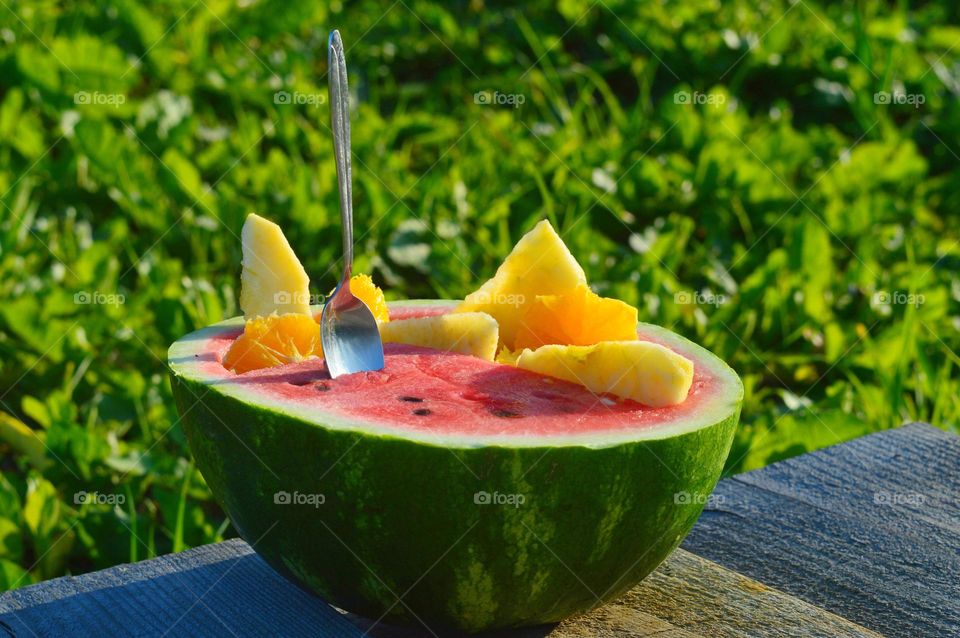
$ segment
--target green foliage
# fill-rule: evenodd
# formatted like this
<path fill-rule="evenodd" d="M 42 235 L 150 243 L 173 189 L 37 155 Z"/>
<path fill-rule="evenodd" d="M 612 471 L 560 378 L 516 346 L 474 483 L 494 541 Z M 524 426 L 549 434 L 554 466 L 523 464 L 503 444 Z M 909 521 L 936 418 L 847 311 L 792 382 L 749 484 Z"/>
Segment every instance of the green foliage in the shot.
<path fill-rule="evenodd" d="M 543 216 L 554 222 L 600 291 L 640 306 L 642 319 L 672 327 L 722 355 L 743 376 L 747 390 L 742 423 L 727 469 L 732 473 L 917 418 L 955 429 L 960 414 L 957 211 L 960 207 L 960 91 L 957 10 L 949 3 L 926 3 L 913 12 L 872 3 L 598 2 L 525 3 L 523 11 L 485 3 L 340 3 L 116 0 L 64 3 L 11 1 L 0 14 L 0 590 L 214 541 L 231 532 L 189 458 L 165 376 L 165 348 L 184 333 L 237 313 L 238 234 L 246 213 L 258 211 L 282 224 L 321 293 L 334 286 L 340 245 L 336 185 L 325 95 L 325 34 L 336 25 L 344 32 L 357 107 L 352 119 L 359 270 L 370 271 L 391 297 L 460 297 L 490 275 L 517 237 Z"/>

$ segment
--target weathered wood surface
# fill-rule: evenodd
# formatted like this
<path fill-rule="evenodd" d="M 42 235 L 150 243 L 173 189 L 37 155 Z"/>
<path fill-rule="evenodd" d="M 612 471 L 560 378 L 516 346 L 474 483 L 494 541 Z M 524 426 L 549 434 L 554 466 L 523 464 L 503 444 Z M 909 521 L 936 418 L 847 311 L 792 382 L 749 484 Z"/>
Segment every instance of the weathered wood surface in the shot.
<path fill-rule="evenodd" d="M 352 615 L 341 616 L 321 600 L 303 592 L 273 571 L 241 540 L 233 540 L 174 555 L 73 578 L 59 579 L 7 594 L 0 603 L 0 629 L 12 636 L 265 636 L 323 636 L 353 638 L 365 632 L 376 638 L 417 638 L 432 632 L 378 625 Z M 679 549 L 655 573 L 617 602 L 553 627 L 543 627 L 490 634 L 499 638 L 553 638 L 634 636 L 689 637 L 707 635 L 722 638 L 796 636 L 831 638 L 874 638 L 878 635 L 807 603 L 767 587 Z"/>
<path fill-rule="evenodd" d="M 106 638 L 168 636 L 319 636 L 335 638 L 355 638 L 359 631 L 322 601 L 291 584 L 271 568 L 242 540 L 236 539 L 129 565 L 123 565 L 82 576 L 60 578 L 4 594 L 0 599 L 0 637 L 37 638 L 57 637 Z"/>
<path fill-rule="evenodd" d="M 721 482 L 710 507 L 683 546 L 710 561 L 680 549 L 643 583 L 616 602 L 558 625 L 497 634 L 514 638 L 593 636 L 875 636 L 869 629 L 891 636 L 960 636 L 960 439 L 926 426 L 911 426 L 874 435 Z M 370 621 L 344 616 L 275 573 L 242 540 L 231 541 L 77 577 L 62 578 L 0 595 L 0 637 L 95 636 L 358 636 L 362 633 L 352 622 L 368 627 Z M 411 632 L 378 625 L 372 633 L 378 636 L 412 636 Z"/>
<path fill-rule="evenodd" d="M 720 482 L 708 508 L 682 546 L 687 550 L 888 636 L 960 636 L 960 438 L 924 424 L 913 424 L 791 459 Z"/>
<path fill-rule="evenodd" d="M 555 632 L 556 638 L 578 636 L 619 637 L 630 635 L 635 615 L 644 614 L 677 628 L 672 636 L 693 635 L 721 638 L 761 637 L 765 638 L 792 637 L 825 638 L 856 637 L 879 637 L 875 633 L 803 601 L 761 584 L 679 548 L 650 576 L 615 603 L 605 606 L 583 618 L 562 623 Z"/>
<path fill-rule="evenodd" d="M 556 626 L 488 634 L 489 638 L 611 638 L 656 636 L 660 638 L 692 638 L 702 636 L 714 638 L 879 638 L 878 634 L 791 596 L 770 588 L 679 548 L 650 576 L 620 599 L 582 616 L 569 619 Z M 429 638 L 432 633 L 376 625 L 355 616 L 352 621 L 374 638 Z"/>

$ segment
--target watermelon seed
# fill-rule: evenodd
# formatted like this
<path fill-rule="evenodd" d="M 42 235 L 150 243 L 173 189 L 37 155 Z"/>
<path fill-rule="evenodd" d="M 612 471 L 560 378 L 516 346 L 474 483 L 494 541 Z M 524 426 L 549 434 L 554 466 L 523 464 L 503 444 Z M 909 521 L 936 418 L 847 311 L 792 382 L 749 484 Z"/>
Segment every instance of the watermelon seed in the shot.
<path fill-rule="evenodd" d="M 489 410 L 491 414 L 497 417 L 508 418 L 519 418 L 523 416 L 520 413 L 505 409 L 501 408 L 490 408 Z"/>
<path fill-rule="evenodd" d="M 315 390 L 322 392 L 325 392 L 330 390 L 330 386 L 326 383 L 322 382 L 315 384 Z"/>
<path fill-rule="evenodd" d="M 401 401 L 416 403 L 421 403 L 425 400 L 422 398 L 410 396 L 401 396 L 397 398 Z"/>
<path fill-rule="evenodd" d="M 430 410 L 426 408 L 420 408 L 412 411 L 413 414 L 419 416 L 426 416 L 431 414 L 431 410 Z"/>

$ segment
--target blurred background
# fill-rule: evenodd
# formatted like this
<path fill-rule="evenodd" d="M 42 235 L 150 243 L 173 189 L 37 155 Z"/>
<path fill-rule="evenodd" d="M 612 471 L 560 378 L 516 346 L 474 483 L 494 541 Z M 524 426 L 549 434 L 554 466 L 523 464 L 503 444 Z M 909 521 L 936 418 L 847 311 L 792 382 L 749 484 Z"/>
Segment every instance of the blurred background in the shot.
<path fill-rule="evenodd" d="M 326 36 L 332 27 L 343 31 L 355 105 L 353 116 L 354 189 L 359 271 L 370 272 L 390 297 L 461 297 L 492 274 L 515 240 L 542 217 L 552 220 L 600 293 L 638 305 L 642 320 L 663 324 L 716 351 L 742 375 L 747 390 L 743 418 L 726 471 L 731 474 L 918 418 L 956 432 L 960 407 L 960 108 L 960 31 L 955 3 L 678 1 L 645 3 L 611 0 L 524 3 L 523 10 L 480 0 L 449 3 L 412 0 L 315 3 L 244 0 L 0 1 L 0 590 L 174 551 L 234 535 L 190 459 L 171 399 L 165 365 L 167 345 L 190 330 L 238 314 L 239 232 L 245 216 L 254 210 L 281 224 L 320 292 L 332 290 L 339 271 L 339 219 L 326 87 Z"/>

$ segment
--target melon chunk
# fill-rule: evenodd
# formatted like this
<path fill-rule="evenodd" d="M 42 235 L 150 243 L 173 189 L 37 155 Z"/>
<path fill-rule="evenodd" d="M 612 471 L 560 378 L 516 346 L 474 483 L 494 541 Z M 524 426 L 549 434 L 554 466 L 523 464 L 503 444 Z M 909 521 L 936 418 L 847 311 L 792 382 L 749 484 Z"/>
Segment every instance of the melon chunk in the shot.
<path fill-rule="evenodd" d="M 389 312 L 384 294 L 380 288 L 374 283 L 371 276 L 364 274 L 358 274 L 351 277 L 349 284 L 350 292 L 365 304 L 371 312 L 378 323 L 385 323 L 389 321 Z"/>
<path fill-rule="evenodd" d="M 224 367 L 240 374 L 257 369 L 299 362 L 313 358 L 323 357 L 319 326 L 310 315 L 290 313 L 282 315 L 272 314 L 265 316 L 258 316 L 245 322 L 244 332 L 232 345 L 226 354 L 223 361 Z"/>
<path fill-rule="evenodd" d="M 638 320 L 638 310 L 621 300 L 600 297 L 585 284 L 580 284 L 570 292 L 554 295 L 537 295 L 524 310 L 514 343 L 515 350 L 531 349 L 550 344 L 573 345 L 590 345 L 603 341 L 632 340 L 636 338 L 636 327 Z"/>
<path fill-rule="evenodd" d="M 517 367 L 580 384 L 595 393 L 608 393 L 652 407 L 660 407 L 682 403 L 686 398 L 692 384 L 694 367 L 690 360 L 661 345 L 645 341 L 607 341 L 588 346 L 547 345 L 534 350 L 524 350 L 516 361 Z"/>
<path fill-rule="evenodd" d="M 548 221 L 543 220 L 522 237 L 498 269 L 494 277 L 466 297 L 456 312 L 486 312 L 498 322 L 501 343 L 512 350 L 524 310 L 539 295 L 555 295 L 571 292 L 579 285 L 586 283 L 585 273 Z"/>
<path fill-rule="evenodd" d="M 518 350 L 512 350 L 505 348 L 501 348 L 497 354 L 495 360 L 498 363 L 505 365 L 515 366 L 521 352 Z"/>
<path fill-rule="evenodd" d="M 468 312 L 395 320 L 380 326 L 381 337 L 384 343 L 400 343 L 414 345 L 470 355 L 490 361 L 494 359 L 498 342 L 498 324 L 490 315 L 480 312 Z"/>
<path fill-rule="evenodd" d="M 242 263 L 240 305 L 246 318 L 269 315 L 274 312 L 280 315 L 289 313 L 310 314 L 309 278 L 293 250 L 278 225 L 256 214 L 250 214 L 245 221 L 241 234 L 242 248 Z"/>

